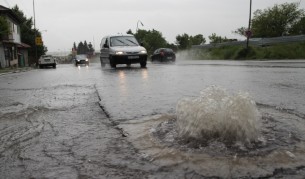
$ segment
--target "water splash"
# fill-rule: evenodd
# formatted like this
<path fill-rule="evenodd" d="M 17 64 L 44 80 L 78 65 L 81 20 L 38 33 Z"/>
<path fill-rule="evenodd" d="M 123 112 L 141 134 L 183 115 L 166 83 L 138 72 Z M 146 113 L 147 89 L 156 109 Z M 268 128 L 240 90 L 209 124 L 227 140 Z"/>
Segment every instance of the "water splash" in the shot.
<path fill-rule="evenodd" d="M 231 95 L 224 89 L 216 86 L 212 86 L 200 92 L 199 98 L 191 99 L 187 98 L 179 101 L 176 108 L 177 118 L 177 129 L 180 137 L 188 139 L 193 139 L 206 141 L 211 140 L 220 140 L 226 143 L 235 143 L 240 142 L 247 144 L 257 141 L 259 137 L 259 131 L 261 124 L 261 116 L 257 109 L 256 104 L 250 97 L 249 94 L 241 92 Z"/>

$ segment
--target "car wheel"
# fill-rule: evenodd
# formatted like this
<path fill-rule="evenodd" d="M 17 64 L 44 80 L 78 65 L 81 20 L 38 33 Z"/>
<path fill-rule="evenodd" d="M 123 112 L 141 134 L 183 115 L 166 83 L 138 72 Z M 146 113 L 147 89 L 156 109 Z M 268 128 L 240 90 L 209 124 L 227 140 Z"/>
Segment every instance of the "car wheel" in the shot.
<path fill-rule="evenodd" d="M 56 64 L 55 65 L 54 63 L 53 68 L 56 68 Z"/>
<path fill-rule="evenodd" d="M 116 68 L 116 63 L 113 61 L 111 56 L 109 57 L 110 65 L 112 68 Z"/>
<path fill-rule="evenodd" d="M 147 63 L 146 62 L 142 62 L 140 63 L 141 67 L 141 68 L 145 68 Z"/>
<path fill-rule="evenodd" d="M 116 68 L 116 64 L 114 63 L 112 63 L 110 64 L 112 68 Z"/>
<path fill-rule="evenodd" d="M 40 70 L 42 67 L 42 65 L 39 65 Z"/>

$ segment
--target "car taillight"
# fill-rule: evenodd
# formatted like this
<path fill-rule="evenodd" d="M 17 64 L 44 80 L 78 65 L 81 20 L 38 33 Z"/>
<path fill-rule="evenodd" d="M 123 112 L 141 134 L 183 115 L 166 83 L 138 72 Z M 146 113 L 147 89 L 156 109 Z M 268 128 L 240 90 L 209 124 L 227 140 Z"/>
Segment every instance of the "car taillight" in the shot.
<path fill-rule="evenodd" d="M 163 56 L 164 56 L 164 52 L 160 52 L 160 55 Z"/>

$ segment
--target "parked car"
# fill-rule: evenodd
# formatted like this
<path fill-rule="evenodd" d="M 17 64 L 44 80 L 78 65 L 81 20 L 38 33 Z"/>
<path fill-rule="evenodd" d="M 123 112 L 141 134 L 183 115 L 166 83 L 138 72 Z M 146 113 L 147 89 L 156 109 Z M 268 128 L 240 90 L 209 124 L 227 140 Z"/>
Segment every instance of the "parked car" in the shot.
<path fill-rule="evenodd" d="M 89 65 L 89 58 L 87 58 L 87 55 L 82 54 L 80 55 L 76 55 L 74 59 L 74 62 L 77 67 L 80 63 L 81 64 Z"/>
<path fill-rule="evenodd" d="M 151 57 L 152 62 L 156 61 L 163 62 L 175 62 L 176 58 L 176 56 L 173 50 L 169 48 L 160 48 L 156 50 L 155 50 Z"/>
<path fill-rule="evenodd" d="M 111 68 L 116 68 L 117 63 L 118 64 L 125 64 L 128 66 L 132 65 L 130 64 L 140 63 L 141 68 L 145 68 L 147 63 L 147 52 L 145 48 L 141 46 L 133 35 L 117 35 L 107 36 L 102 39 L 100 46 L 100 52 L 101 50 L 100 59 L 101 65 L 103 68 L 106 64 L 110 64 Z"/>
<path fill-rule="evenodd" d="M 51 67 L 56 68 L 56 59 L 51 55 L 43 55 L 39 58 L 38 62 L 39 68 L 42 68 L 48 66 L 53 66 Z"/>

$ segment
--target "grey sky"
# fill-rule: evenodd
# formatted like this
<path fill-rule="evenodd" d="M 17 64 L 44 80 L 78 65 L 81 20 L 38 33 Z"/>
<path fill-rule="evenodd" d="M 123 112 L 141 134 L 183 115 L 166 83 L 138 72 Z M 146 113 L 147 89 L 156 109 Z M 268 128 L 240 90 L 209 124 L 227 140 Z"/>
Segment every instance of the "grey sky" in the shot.
<path fill-rule="evenodd" d="M 190 35 L 202 34 L 206 38 L 213 33 L 230 38 L 235 38 L 242 39 L 242 37 L 232 34 L 232 31 L 242 26 L 247 26 L 248 22 L 250 0 L 106 0 L 35 0 L 36 18 L 36 27 L 41 30 L 44 43 L 48 48 L 50 52 L 67 51 L 71 49 L 73 42 L 77 43 L 81 41 L 94 42 L 97 51 L 99 48 L 100 41 L 103 36 L 111 34 L 124 33 L 130 28 L 134 33 L 139 19 L 145 26 L 139 24 L 139 28 L 148 30 L 155 29 L 161 32 L 168 42 L 174 43 L 176 35 L 186 33 Z M 0 4 L 7 7 L 13 7 L 16 3 L 28 18 L 33 16 L 33 0 L 0 0 Z M 300 0 L 253 0 L 253 11 L 266 8 L 271 7 L 275 4 L 281 4 L 287 2 L 300 2 Z M 305 4 L 304 0 L 301 0 L 301 8 L 304 8 Z"/>

